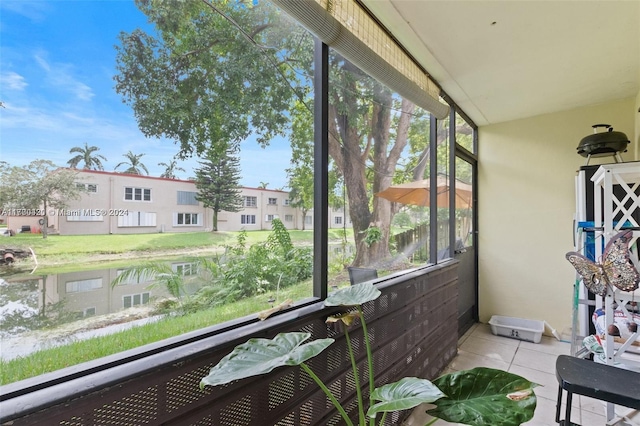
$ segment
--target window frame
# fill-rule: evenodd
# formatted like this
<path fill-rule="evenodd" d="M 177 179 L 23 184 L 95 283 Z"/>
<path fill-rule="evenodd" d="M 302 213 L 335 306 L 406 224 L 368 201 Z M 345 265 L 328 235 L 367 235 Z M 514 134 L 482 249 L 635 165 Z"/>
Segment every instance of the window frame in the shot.
<path fill-rule="evenodd" d="M 138 187 L 132 186 L 123 186 L 124 190 L 123 201 L 130 202 L 152 202 L 151 192 L 151 188 Z M 131 198 L 127 198 L 128 192 L 129 189 Z M 136 199 L 138 192 L 140 195 L 140 199 Z M 148 194 L 148 200 L 146 196 L 146 195 Z"/>
<path fill-rule="evenodd" d="M 241 214 L 241 224 L 244 225 L 255 225 L 256 223 L 256 215 L 254 214 Z"/>
<path fill-rule="evenodd" d="M 175 221 L 174 226 L 180 227 L 197 226 L 202 226 L 200 218 L 200 213 L 188 212 L 177 212 L 175 217 Z M 193 218 L 195 217 L 195 223 Z M 180 222 L 182 217 L 182 223 Z M 187 222 L 186 218 L 189 218 Z"/>
<path fill-rule="evenodd" d="M 257 196 L 245 196 L 247 195 L 243 196 L 243 207 L 246 208 L 257 208 Z M 252 202 L 248 201 L 252 199 Z"/>

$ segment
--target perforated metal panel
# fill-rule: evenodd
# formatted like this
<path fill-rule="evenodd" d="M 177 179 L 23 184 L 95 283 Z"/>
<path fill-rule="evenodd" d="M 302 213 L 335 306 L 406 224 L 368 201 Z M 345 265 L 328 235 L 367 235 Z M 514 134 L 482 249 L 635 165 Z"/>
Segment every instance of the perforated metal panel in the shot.
<path fill-rule="evenodd" d="M 0 388 L 0 422 L 12 421 L 11 425 L 57 425 L 74 426 L 117 425 L 173 425 L 262 426 L 342 425 L 343 421 L 326 396 L 304 372 L 297 368 L 281 368 L 269 374 L 214 388 L 199 389 L 199 382 L 212 366 L 237 344 L 251 337 L 272 337 L 281 332 L 304 331 L 311 333 L 313 339 L 332 337 L 336 342 L 308 363 L 340 400 L 351 417 L 357 418 L 356 391 L 343 331 L 325 324 L 325 318 L 333 312 L 318 303 L 271 319 L 217 332 L 203 331 L 201 336 L 172 340 L 149 351 L 122 354 L 122 360 L 102 365 L 94 363 L 91 372 L 38 383 L 36 379 Z M 381 297 L 363 307 L 374 354 L 374 370 L 378 386 L 408 375 L 434 379 L 456 354 L 457 334 L 457 262 L 446 263 L 380 282 Z M 368 398 L 366 351 L 361 327 L 355 326 L 350 331 L 365 398 Z M 386 425 L 398 424 L 407 413 L 387 415 Z"/>

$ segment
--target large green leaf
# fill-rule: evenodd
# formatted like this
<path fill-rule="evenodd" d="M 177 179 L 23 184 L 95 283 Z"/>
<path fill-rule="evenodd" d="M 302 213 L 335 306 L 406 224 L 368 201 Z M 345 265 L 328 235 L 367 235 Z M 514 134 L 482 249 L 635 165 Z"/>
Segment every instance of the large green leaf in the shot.
<path fill-rule="evenodd" d="M 327 306 L 352 306 L 361 305 L 364 303 L 374 300 L 380 296 L 381 292 L 370 282 L 363 283 L 343 288 L 328 296 L 324 303 Z"/>
<path fill-rule="evenodd" d="M 479 367 L 469 370 L 457 372 L 445 375 L 435 380 L 434 384 L 448 396 L 438 400 L 436 408 L 427 411 L 428 414 L 453 423 L 460 423 L 477 426 L 517 426 L 530 420 L 533 416 L 536 405 L 536 397 L 532 389 L 538 385 L 516 375 L 500 370 Z"/>
<path fill-rule="evenodd" d="M 411 377 L 406 377 L 394 383 L 388 384 L 374 390 L 372 394 L 373 399 L 380 402 L 370 407 L 367 413 L 368 416 L 373 418 L 379 412 L 398 411 L 413 408 L 420 404 L 433 402 L 445 396 L 435 385 L 428 380 Z"/>
<path fill-rule="evenodd" d="M 280 366 L 292 366 L 299 365 L 305 361 L 316 356 L 333 343 L 335 339 L 318 339 L 305 344 L 301 344 L 310 337 L 310 333 L 291 332 L 278 334 L 272 339 L 253 338 L 238 346 L 215 366 L 211 368 L 209 375 L 203 378 L 200 384 L 201 389 L 207 385 L 215 386 L 228 383 L 232 381 L 267 373 Z"/>

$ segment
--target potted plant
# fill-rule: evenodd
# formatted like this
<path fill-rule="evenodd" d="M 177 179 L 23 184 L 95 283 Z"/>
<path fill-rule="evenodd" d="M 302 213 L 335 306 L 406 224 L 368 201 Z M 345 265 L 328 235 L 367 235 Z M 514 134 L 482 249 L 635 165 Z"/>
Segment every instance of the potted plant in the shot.
<path fill-rule="evenodd" d="M 372 355 L 362 305 L 379 297 L 381 293 L 370 281 L 336 291 L 325 300 L 325 306 L 342 306 L 348 308 L 347 312 L 327 318 L 327 323 L 340 322 L 344 324 L 345 338 L 354 375 L 358 402 L 358 426 L 375 426 L 377 417 L 381 414 L 378 424 L 383 426 L 387 412 L 411 409 L 423 403 L 436 403 L 436 407 L 426 412 L 433 416 L 451 422 L 480 426 L 516 426 L 531 419 L 536 406 L 536 397 L 532 389 L 537 385 L 519 376 L 500 370 L 485 368 L 477 368 L 444 375 L 434 381 L 409 376 L 375 389 Z M 305 362 L 319 354 L 333 343 L 334 339 L 318 339 L 306 342 L 311 337 L 309 333 L 292 332 L 279 334 L 272 339 L 251 339 L 237 347 L 220 361 L 200 383 L 201 388 L 220 385 L 252 376 L 268 373 L 280 366 L 299 366 L 316 382 L 336 408 L 347 425 L 355 426 L 345 409 L 329 389 Z M 361 323 L 366 348 L 369 376 L 369 400 L 367 405 L 363 399 L 356 362 L 349 334 L 349 327 L 358 319 Z"/>

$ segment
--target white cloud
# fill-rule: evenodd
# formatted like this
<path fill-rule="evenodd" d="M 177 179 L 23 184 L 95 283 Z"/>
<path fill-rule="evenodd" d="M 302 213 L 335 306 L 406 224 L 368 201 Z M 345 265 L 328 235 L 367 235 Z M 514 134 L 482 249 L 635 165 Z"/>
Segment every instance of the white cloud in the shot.
<path fill-rule="evenodd" d="M 51 68 L 48 63 L 43 57 L 38 54 L 37 54 L 33 56 L 35 57 L 34 58 L 38 64 L 43 69 L 48 72 L 52 69 Z"/>
<path fill-rule="evenodd" d="M 73 65 L 61 63 L 50 63 L 45 57 L 47 52 L 39 52 L 34 55 L 35 62 L 47 73 L 47 82 L 54 88 L 68 92 L 78 99 L 84 101 L 90 101 L 95 95 L 91 87 L 77 79 L 73 74 Z"/>
<path fill-rule="evenodd" d="M 0 75 L 0 79 L 2 86 L 2 90 L 11 90 L 20 91 L 24 89 L 28 85 L 26 82 L 24 77 L 14 72 L 6 72 Z"/>
<path fill-rule="evenodd" d="M 8 0 L 3 0 L 0 4 L 0 10 L 7 12 L 12 12 L 23 16 L 35 22 L 40 22 L 44 20 L 51 7 L 52 6 L 43 1 Z"/>

